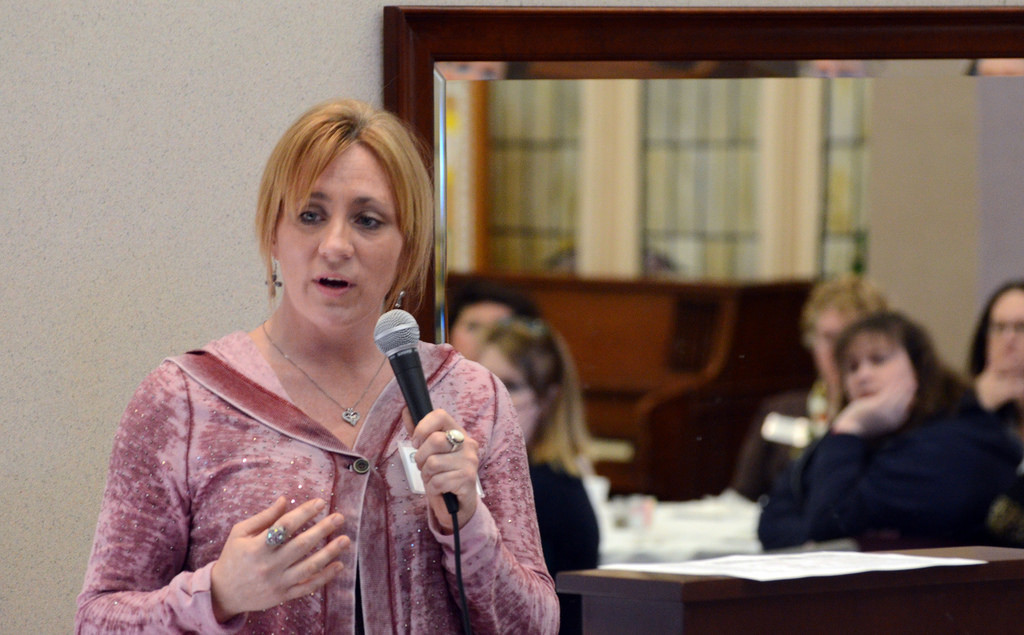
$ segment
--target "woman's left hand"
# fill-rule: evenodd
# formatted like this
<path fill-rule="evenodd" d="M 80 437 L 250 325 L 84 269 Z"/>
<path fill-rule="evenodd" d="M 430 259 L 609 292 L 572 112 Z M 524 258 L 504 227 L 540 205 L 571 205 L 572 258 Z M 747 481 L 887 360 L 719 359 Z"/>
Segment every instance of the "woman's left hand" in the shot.
<path fill-rule="evenodd" d="M 458 521 L 460 529 L 474 515 L 478 501 L 477 485 L 478 453 L 478 443 L 467 434 L 445 410 L 435 409 L 414 426 L 407 410 L 402 414 L 412 439 L 412 445 L 416 449 L 415 460 L 420 470 L 430 506 L 440 526 L 450 533 L 453 529 L 451 515 L 448 511 L 442 496 L 445 492 L 454 494 L 459 501 Z M 460 433 L 464 439 L 461 444 L 453 445 L 446 436 L 450 430 L 456 438 Z"/>

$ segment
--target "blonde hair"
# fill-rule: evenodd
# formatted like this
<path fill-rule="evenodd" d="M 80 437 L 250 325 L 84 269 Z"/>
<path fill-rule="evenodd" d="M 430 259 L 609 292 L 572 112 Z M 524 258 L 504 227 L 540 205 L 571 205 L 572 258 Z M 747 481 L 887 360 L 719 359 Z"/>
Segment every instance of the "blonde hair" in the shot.
<path fill-rule="evenodd" d="M 433 232 L 433 190 L 422 147 L 406 124 L 392 114 L 356 100 L 340 99 L 319 103 L 296 120 L 280 139 L 267 161 L 260 186 L 255 225 L 260 252 L 269 281 L 273 274 L 272 249 L 278 224 L 285 211 L 296 210 L 308 200 L 315 181 L 333 160 L 358 143 L 369 150 L 379 162 L 390 184 L 397 211 L 397 218 L 403 241 L 396 278 L 386 296 L 384 306 L 393 306 L 402 290 L 408 292 L 403 304 L 414 309 L 422 297 L 429 265 Z M 267 284 L 269 297 L 273 301 L 276 292 L 275 285 Z"/>
<path fill-rule="evenodd" d="M 801 329 L 806 339 L 813 333 L 815 325 L 822 313 L 829 309 L 834 309 L 853 318 L 872 313 L 887 310 L 888 306 L 887 300 L 879 288 L 867 280 L 855 274 L 847 274 L 821 282 L 815 285 L 802 309 L 801 318 Z"/>
<path fill-rule="evenodd" d="M 543 405 L 535 432 L 528 448 L 529 461 L 533 464 L 548 464 L 556 469 L 574 476 L 581 476 L 580 459 L 589 459 L 591 439 L 585 421 L 584 404 L 576 367 L 566 344 L 561 336 L 540 319 L 511 318 L 500 322 L 490 329 L 484 338 L 482 346 L 493 346 L 521 371 L 528 385 Z"/>

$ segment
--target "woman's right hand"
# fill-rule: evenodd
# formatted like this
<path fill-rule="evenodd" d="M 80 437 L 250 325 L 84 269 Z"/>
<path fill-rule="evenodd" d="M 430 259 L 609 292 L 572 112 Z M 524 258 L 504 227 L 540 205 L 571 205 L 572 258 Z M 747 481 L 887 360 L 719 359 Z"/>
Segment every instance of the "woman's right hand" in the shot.
<path fill-rule="evenodd" d="M 996 411 L 1007 403 L 1014 402 L 1024 405 L 1024 369 L 1002 369 L 986 368 L 977 378 L 975 382 L 975 391 L 979 402 L 983 408 L 989 411 Z"/>
<path fill-rule="evenodd" d="M 313 499 L 286 513 L 287 503 L 281 496 L 268 508 L 234 525 L 220 554 L 211 571 L 211 591 L 215 616 L 219 622 L 224 622 L 241 613 L 266 609 L 309 593 L 321 587 L 340 573 L 344 567 L 337 559 L 351 541 L 346 535 L 338 536 L 321 549 L 313 549 L 343 525 L 342 514 L 331 514 L 301 533 L 292 535 L 327 506 L 324 500 Z M 267 531 L 274 526 L 284 526 L 288 539 L 279 546 L 268 545 L 266 541 Z"/>

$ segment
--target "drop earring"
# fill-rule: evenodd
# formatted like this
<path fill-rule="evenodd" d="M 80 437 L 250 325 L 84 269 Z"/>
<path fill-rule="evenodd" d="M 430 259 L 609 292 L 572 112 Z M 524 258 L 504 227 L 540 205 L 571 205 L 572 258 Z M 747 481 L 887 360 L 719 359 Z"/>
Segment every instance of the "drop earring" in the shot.
<path fill-rule="evenodd" d="M 397 299 L 394 305 L 393 309 L 400 309 L 402 305 L 403 300 L 406 293 L 404 290 L 400 291 Z"/>
<path fill-rule="evenodd" d="M 267 284 L 272 286 L 276 288 L 281 288 L 283 284 L 279 277 L 278 272 L 278 263 L 276 260 L 272 260 L 272 271 L 270 280 Z"/>

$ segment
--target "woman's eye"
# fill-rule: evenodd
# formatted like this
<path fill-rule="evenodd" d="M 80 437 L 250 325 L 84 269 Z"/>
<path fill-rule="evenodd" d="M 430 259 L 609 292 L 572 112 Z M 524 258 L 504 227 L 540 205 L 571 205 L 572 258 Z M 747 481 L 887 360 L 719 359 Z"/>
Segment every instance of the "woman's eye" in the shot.
<path fill-rule="evenodd" d="M 356 223 L 363 228 L 371 229 L 375 229 L 379 227 L 384 223 L 374 216 L 366 214 L 360 214 L 356 219 Z"/>
<path fill-rule="evenodd" d="M 316 211 L 312 210 L 303 210 L 298 216 L 299 221 L 303 224 L 313 224 L 317 222 L 322 218 L 322 214 Z"/>

